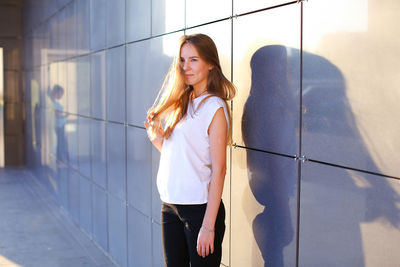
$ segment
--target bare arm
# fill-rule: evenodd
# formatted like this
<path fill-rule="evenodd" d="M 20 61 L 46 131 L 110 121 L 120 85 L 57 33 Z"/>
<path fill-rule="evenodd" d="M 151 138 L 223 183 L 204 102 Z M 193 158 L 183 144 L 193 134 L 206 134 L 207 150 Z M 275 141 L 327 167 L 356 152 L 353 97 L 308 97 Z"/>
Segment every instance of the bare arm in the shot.
<path fill-rule="evenodd" d="M 208 196 L 208 201 L 202 228 L 199 233 L 197 244 L 197 250 L 199 255 L 204 257 L 214 252 L 214 231 L 215 223 L 221 200 L 225 176 L 226 170 L 226 161 L 227 129 L 227 124 L 223 108 L 219 108 L 215 114 L 209 128 L 210 146 L 212 169 L 211 179 Z M 201 249 L 205 246 L 205 250 Z"/>

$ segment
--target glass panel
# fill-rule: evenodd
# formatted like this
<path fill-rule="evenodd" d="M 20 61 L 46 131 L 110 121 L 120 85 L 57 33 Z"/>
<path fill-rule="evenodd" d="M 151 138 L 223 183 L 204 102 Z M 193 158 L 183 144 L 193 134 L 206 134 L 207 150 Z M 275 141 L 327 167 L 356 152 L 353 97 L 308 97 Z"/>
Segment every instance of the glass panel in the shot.
<path fill-rule="evenodd" d="M 91 182 L 85 178 L 81 176 L 80 183 L 80 225 L 81 227 L 87 234 L 92 235 L 92 197 Z"/>
<path fill-rule="evenodd" d="M 76 114 L 78 110 L 77 95 L 77 64 L 75 60 L 68 60 L 67 62 L 66 60 L 67 68 L 67 89 L 66 87 L 67 94 L 66 94 L 68 98 L 67 100 L 68 108 L 66 109 L 68 112 Z"/>
<path fill-rule="evenodd" d="M 107 50 L 106 55 L 106 80 L 107 110 L 107 118 L 112 121 L 123 122 L 125 121 L 125 46 L 121 46 L 113 49 Z"/>
<path fill-rule="evenodd" d="M 126 200 L 126 151 L 125 126 L 121 124 L 107 123 L 107 164 L 108 186 L 108 190 L 122 200 Z"/>
<path fill-rule="evenodd" d="M 145 0 L 126 0 L 126 41 L 129 42 L 150 37 L 151 33 L 151 1 Z"/>
<path fill-rule="evenodd" d="M 65 131 L 67 146 L 67 151 L 62 151 L 61 155 L 62 159 L 67 158 L 69 159 L 69 162 L 74 169 L 78 169 L 78 120 L 77 116 L 73 115 L 69 115 L 68 118 L 67 122 L 65 126 Z"/>
<path fill-rule="evenodd" d="M 76 42 L 77 54 L 84 54 L 88 52 L 90 47 L 89 39 L 90 35 L 90 21 L 89 17 L 90 15 L 89 11 L 90 7 L 90 3 L 89 0 L 80 0 L 76 1 L 75 8 L 75 28 L 74 28 L 76 35 Z"/>
<path fill-rule="evenodd" d="M 80 57 L 77 61 L 77 81 L 78 107 L 78 114 L 85 116 L 90 116 L 90 62 L 90 56 Z"/>
<path fill-rule="evenodd" d="M 201 1 L 195 0 L 186 0 L 186 23 L 188 27 L 197 25 L 208 22 L 214 21 L 220 19 L 226 18 L 231 16 L 232 8 L 232 0 L 218 0 L 220 1 L 206 0 Z"/>
<path fill-rule="evenodd" d="M 90 157 L 91 153 L 90 148 L 90 134 L 91 120 L 87 118 L 81 117 L 79 117 L 78 122 L 79 120 L 78 131 L 78 153 L 79 171 L 89 179 L 91 179 L 91 161 Z"/>
<path fill-rule="evenodd" d="M 68 206 L 70 214 L 74 222 L 79 225 L 80 209 L 80 192 L 79 183 L 80 185 L 79 179 L 80 181 L 79 173 L 71 169 L 70 168 L 69 175 L 69 185 L 68 189 L 69 198 L 68 196 L 69 202 Z"/>
<path fill-rule="evenodd" d="M 107 221 L 107 196 L 105 191 L 101 188 L 95 185 L 92 186 L 93 192 L 93 236 L 95 241 L 102 247 L 104 251 L 108 251 L 108 244 Z"/>
<path fill-rule="evenodd" d="M 102 52 L 91 54 L 91 65 L 90 63 L 91 79 L 90 83 L 91 89 L 91 117 L 97 118 L 105 120 L 106 118 L 106 60 L 105 53 L 103 50 Z"/>
<path fill-rule="evenodd" d="M 400 149 L 400 140 L 397 135 L 400 130 L 400 122 L 396 114 L 400 114 L 400 96 L 398 88 L 400 77 L 398 73 L 400 62 L 394 59 L 400 55 L 400 39 L 398 35 L 397 15 L 400 11 L 400 1 L 380 1 L 376 0 L 362 1 L 328 0 L 326 1 L 314 1 L 304 5 L 304 46 L 305 52 L 303 56 L 304 67 L 303 88 L 303 151 L 307 157 L 317 160 L 400 177 L 399 159 L 397 153 Z M 337 20 L 337 14 L 341 14 L 341 19 Z"/>
<path fill-rule="evenodd" d="M 61 9 L 57 14 L 58 34 L 57 39 L 58 37 L 58 46 L 57 50 L 58 58 L 61 59 L 65 59 L 66 55 L 66 42 L 67 44 L 66 37 L 66 30 L 67 32 L 66 25 L 66 13 L 67 15 L 66 9 Z"/>
<path fill-rule="evenodd" d="M 295 266 L 296 262 L 297 187 L 298 167 L 298 162 L 289 158 L 246 149 L 237 148 L 233 149 L 231 191 L 235 193 L 231 197 L 231 266 Z"/>
<path fill-rule="evenodd" d="M 109 252 L 112 258 L 121 266 L 127 266 L 127 219 L 126 204 L 120 200 L 109 194 L 108 197 L 108 210 L 109 214 L 108 218 L 109 228 Z"/>
<path fill-rule="evenodd" d="M 151 234 L 152 230 L 151 229 L 152 224 L 149 217 L 145 216 L 134 208 L 128 206 L 128 240 L 129 262 L 129 266 L 152 266 L 152 252 L 151 248 L 152 244 Z"/>
<path fill-rule="evenodd" d="M 164 261 L 162 244 L 161 237 L 161 229 L 160 225 L 156 223 L 152 223 L 152 240 L 153 260 L 153 266 L 164 266 Z"/>
<path fill-rule="evenodd" d="M 107 186 L 107 172 L 106 163 L 107 165 L 106 156 L 106 134 L 105 123 L 104 121 L 92 120 L 91 123 L 91 162 L 92 176 L 93 182 L 104 188 L 108 187 Z"/>
<path fill-rule="evenodd" d="M 400 260 L 400 256 L 398 252 L 400 248 L 400 228 L 400 207 L 399 203 L 400 189 L 399 180 L 389 179 L 382 177 L 319 164 L 307 161 L 302 167 L 301 194 L 301 208 L 299 266 L 395 266 Z"/>
<path fill-rule="evenodd" d="M 253 0 L 249 1 L 243 0 L 233 0 L 234 12 L 234 14 L 240 14 L 265 8 L 271 7 L 282 4 L 286 3 L 293 2 L 293 0 L 267 0 L 269 1 L 261 0 Z M 278 25 L 282 26 L 279 24 L 271 24 L 274 25 Z"/>
<path fill-rule="evenodd" d="M 75 9 L 76 1 L 75 1 L 70 2 L 66 7 L 66 21 L 67 19 L 66 25 L 67 23 L 66 30 L 66 37 L 65 35 L 66 41 L 66 57 L 70 57 L 76 54 L 76 39 L 77 37 L 75 32 L 76 24 L 76 20 L 75 15 L 76 17 Z"/>
<path fill-rule="evenodd" d="M 58 176 L 58 185 L 59 185 L 57 194 L 59 202 L 58 202 L 60 206 L 61 206 L 66 210 L 68 210 L 68 189 L 69 185 L 68 174 L 68 166 L 62 163 L 58 163 L 58 170 L 57 168 Z"/>
<path fill-rule="evenodd" d="M 184 11 L 185 13 L 184 6 L 185 8 L 184 0 L 152 0 L 152 35 L 154 36 L 182 29 L 184 28 Z"/>
<path fill-rule="evenodd" d="M 292 156 L 298 154 L 299 110 L 299 99 L 300 55 L 299 51 L 300 39 L 300 5 L 292 5 L 277 9 L 269 10 L 251 15 L 237 18 L 234 22 L 233 73 L 234 83 L 237 88 L 237 95 L 234 100 L 233 109 L 233 140 L 238 144 L 253 148 L 282 153 Z M 280 25 L 280 27 L 267 27 L 261 31 L 252 31 L 248 29 L 256 28 L 260 25 Z"/>
<path fill-rule="evenodd" d="M 3 52 L 3 48 L 0 47 L 0 167 L 4 167 L 5 159 L 4 148 L 4 120 L 4 71 Z"/>
<path fill-rule="evenodd" d="M 143 123 L 146 118 L 147 111 L 153 103 L 162 85 L 171 63 L 175 54 L 179 38 L 183 33 L 179 32 L 175 34 L 166 35 L 162 37 L 156 38 L 146 41 L 134 43 L 127 46 L 127 110 L 127 118 L 128 122 L 137 126 L 143 127 Z"/>
<path fill-rule="evenodd" d="M 112 1 L 106 1 L 106 31 L 107 47 L 111 47 L 117 45 L 119 45 L 125 42 L 125 0 L 114 0 Z"/>
<path fill-rule="evenodd" d="M 151 147 L 152 145 L 147 136 L 145 129 L 127 126 L 127 176 L 128 196 L 128 200 L 131 205 L 142 213 L 150 217 L 151 215 L 151 165 L 152 161 L 151 154 Z"/>
<path fill-rule="evenodd" d="M 106 48 L 106 0 L 90 0 L 90 37 L 90 48 L 93 50 L 98 50 Z"/>

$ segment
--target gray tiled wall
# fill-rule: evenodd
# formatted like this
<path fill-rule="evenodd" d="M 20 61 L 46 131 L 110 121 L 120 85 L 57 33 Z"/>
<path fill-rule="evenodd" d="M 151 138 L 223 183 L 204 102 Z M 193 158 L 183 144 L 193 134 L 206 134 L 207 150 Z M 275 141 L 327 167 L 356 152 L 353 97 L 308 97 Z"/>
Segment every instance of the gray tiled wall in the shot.
<path fill-rule="evenodd" d="M 24 1 L 25 82 L 27 121 L 27 157 L 30 167 L 36 171 L 38 179 L 52 191 L 62 207 L 66 209 L 78 226 L 121 266 L 163 266 L 160 226 L 160 201 L 155 184 L 160 154 L 147 139 L 143 123 L 147 110 L 156 96 L 173 57 L 177 40 L 184 33 L 204 32 L 214 39 L 219 51 L 223 72 L 237 87 L 237 95 L 232 103 L 234 147 L 228 149 L 228 170 L 223 197 L 227 210 L 227 230 L 223 246 L 223 266 L 394 266 L 399 262 L 400 216 L 400 162 L 395 153 L 400 149 L 399 133 L 400 96 L 398 92 L 400 41 L 396 24 L 400 3 L 387 0 L 346 1 L 342 0 L 307 1 L 303 2 L 279 0 L 264 1 L 130 0 L 72 0 L 68 1 Z M 66 142 L 59 144 L 55 130 L 56 121 L 54 106 L 47 92 L 55 84 L 61 85 L 66 91 L 59 101 L 67 120 L 65 129 Z M 67 157 L 59 156 L 59 150 L 69 153 Z"/>

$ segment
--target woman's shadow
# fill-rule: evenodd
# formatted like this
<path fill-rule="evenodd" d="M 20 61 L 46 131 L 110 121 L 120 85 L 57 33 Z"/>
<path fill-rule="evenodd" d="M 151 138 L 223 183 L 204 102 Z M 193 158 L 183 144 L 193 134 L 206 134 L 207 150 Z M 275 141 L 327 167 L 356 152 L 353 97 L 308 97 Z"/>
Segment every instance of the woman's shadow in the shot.
<path fill-rule="evenodd" d="M 262 47 L 255 52 L 251 59 L 251 65 L 252 75 L 250 93 L 245 105 L 242 120 L 242 135 L 246 147 L 285 154 L 292 156 L 297 153 L 298 137 L 296 130 L 298 123 L 299 104 L 295 102 L 295 93 L 289 83 L 287 64 L 288 57 L 286 47 L 275 45 Z M 266 266 L 284 266 L 283 249 L 294 240 L 294 230 L 289 202 L 290 198 L 294 196 L 297 184 L 296 177 L 296 169 L 292 159 L 283 160 L 280 156 L 262 153 L 247 148 L 247 166 L 249 170 L 249 182 L 250 188 L 256 200 L 265 207 L 263 211 L 255 217 L 252 224 L 254 237 L 260 250 Z"/>
<path fill-rule="evenodd" d="M 254 237 L 264 260 L 264 265 L 270 267 L 292 266 L 295 262 L 296 254 L 296 235 L 297 193 L 298 173 L 297 164 L 290 163 L 289 159 L 300 152 L 299 141 L 300 99 L 299 80 L 300 50 L 277 45 L 263 46 L 255 52 L 250 63 L 252 72 L 250 94 L 245 104 L 242 119 L 242 135 L 246 147 L 269 152 L 263 153 L 247 148 L 247 166 L 249 170 L 249 186 L 257 202 L 264 206 L 264 210 L 254 218 L 252 225 Z M 327 60 L 319 56 L 303 52 L 303 59 L 309 63 L 303 74 L 303 107 L 307 107 L 307 119 L 303 119 L 302 130 L 317 136 L 320 134 L 358 140 L 351 148 L 358 151 L 370 168 L 378 169 L 369 153 L 355 124 L 355 119 L 348 102 L 344 77 L 339 69 Z M 397 228 L 400 224 L 400 216 L 395 205 L 398 196 L 385 178 L 370 179 L 370 188 L 362 188 L 358 186 L 351 177 L 339 177 L 344 179 L 339 181 L 344 188 L 349 189 L 353 195 L 366 195 L 365 218 L 337 218 L 345 222 L 344 226 L 350 230 L 353 250 L 351 251 L 358 266 L 362 266 L 365 258 L 360 227 L 361 222 L 370 222 L 381 216 Z M 333 245 L 331 254 L 337 256 L 342 252 Z M 302 195 L 302 199 L 307 197 L 307 202 L 311 201 L 314 205 L 318 205 L 313 197 Z M 307 242 L 300 243 L 303 252 L 307 250 Z M 342 157 L 350 157 L 346 161 L 351 162 L 351 155 L 334 155 Z M 347 207 L 347 212 L 352 212 L 353 207 Z M 307 183 L 308 177 L 301 177 Z M 340 241 L 332 240 L 332 244 Z M 311 233 L 318 235 L 325 233 Z"/>

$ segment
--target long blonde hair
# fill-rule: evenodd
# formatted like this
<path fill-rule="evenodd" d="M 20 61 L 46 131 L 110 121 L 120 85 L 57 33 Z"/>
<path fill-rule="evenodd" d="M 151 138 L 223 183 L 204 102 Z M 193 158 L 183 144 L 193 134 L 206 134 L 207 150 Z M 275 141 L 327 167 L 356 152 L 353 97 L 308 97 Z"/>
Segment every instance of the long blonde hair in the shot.
<path fill-rule="evenodd" d="M 207 84 L 207 90 L 210 95 L 203 99 L 199 106 L 208 98 L 212 96 L 217 96 L 224 100 L 229 118 L 230 125 L 232 125 L 231 120 L 231 113 L 227 101 L 231 100 L 235 95 L 236 91 L 234 85 L 223 75 L 216 46 L 212 39 L 208 36 L 203 34 L 195 34 L 191 35 L 185 35 L 180 38 L 179 49 L 178 53 L 170 67 L 168 74 L 167 74 L 162 87 L 153 105 L 148 112 L 148 116 L 152 116 L 152 119 L 155 123 L 151 129 L 158 129 L 164 120 L 165 126 L 164 138 L 168 140 L 178 122 L 187 114 L 189 103 L 193 97 L 193 87 L 185 83 L 184 74 L 181 66 L 180 57 L 181 50 L 184 44 L 189 43 L 195 47 L 201 59 L 213 66 L 209 73 Z M 229 125 L 228 143 L 231 142 L 232 131 Z"/>

